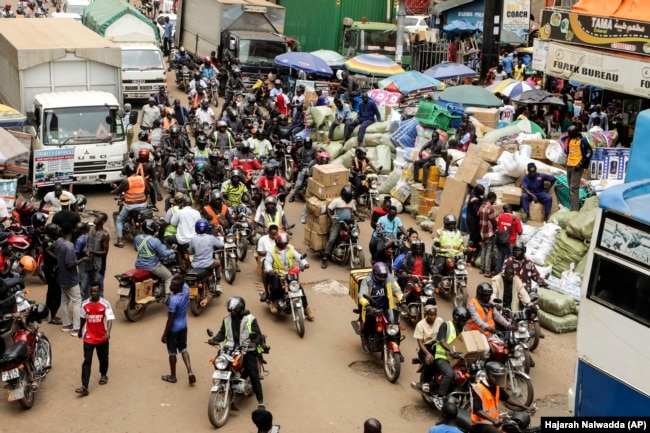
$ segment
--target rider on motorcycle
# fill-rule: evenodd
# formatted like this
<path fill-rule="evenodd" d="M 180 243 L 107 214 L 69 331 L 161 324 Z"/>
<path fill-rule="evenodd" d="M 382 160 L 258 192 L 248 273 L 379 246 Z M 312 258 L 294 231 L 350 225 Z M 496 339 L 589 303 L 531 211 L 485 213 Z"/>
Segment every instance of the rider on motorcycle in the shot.
<path fill-rule="evenodd" d="M 358 295 L 358 301 L 361 307 L 361 323 L 362 335 L 366 338 L 374 333 L 376 318 L 376 309 L 382 310 L 395 308 L 395 298 L 398 304 L 402 302 L 403 294 L 399 286 L 390 272 L 387 265 L 382 262 L 378 262 L 373 265 L 372 271 L 360 284 Z M 373 299 L 377 306 L 373 307 L 369 305 L 369 301 L 363 295 L 368 295 Z"/>
<path fill-rule="evenodd" d="M 296 152 L 296 162 L 298 169 L 298 176 L 292 193 L 289 198 L 289 202 L 293 202 L 297 193 L 303 188 L 307 181 L 310 168 L 312 166 L 312 162 L 316 160 L 317 150 L 312 147 L 312 141 L 310 137 L 307 137 L 304 142 L 303 146 Z"/>
<path fill-rule="evenodd" d="M 165 296 L 172 294 L 170 290 L 172 275 L 170 271 L 162 262 L 166 262 L 170 257 L 174 256 L 175 251 L 166 247 L 156 236 L 159 229 L 158 225 L 153 219 L 147 219 L 142 224 L 142 228 L 143 234 L 135 237 L 134 244 L 134 248 L 137 253 L 137 257 L 135 263 L 135 268 L 147 270 L 162 280 L 164 284 Z"/>
<path fill-rule="evenodd" d="M 224 121 L 220 120 L 217 124 L 217 129 L 213 135 L 213 140 L 218 148 L 222 151 L 226 149 L 231 150 L 234 146 L 234 140 L 231 132 L 227 130 L 228 124 Z"/>
<path fill-rule="evenodd" d="M 176 192 L 172 200 L 171 206 L 166 212 L 166 214 L 163 220 L 166 224 L 163 231 L 163 239 L 175 234 L 177 230 L 177 227 L 171 224 L 171 220 L 174 214 L 182 207 L 184 199 L 184 194 L 180 192 Z"/>
<path fill-rule="evenodd" d="M 200 71 L 203 77 L 207 80 L 211 80 L 216 79 L 217 73 L 216 69 L 212 64 L 210 56 L 204 56 L 203 63 L 200 68 Z"/>
<path fill-rule="evenodd" d="M 186 51 L 185 47 L 181 46 L 179 50 L 176 54 L 174 60 L 174 66 L 176 70 L 176 76 L 180 76 L 180 72 L 183 65 L 190 65 L 192 61 L 190 55 Z"/>
<path fill-rule="evenodd" d="M 241 120 L 238 115 L 236 107 L 227 107 L 226 112 L 222 114 L 222 119 L 226 121 L 229 130 L 236 134 L 240 134 L 244 133 L 245 128 Z"/>
<path fill-rule="evenodd" d="M 331 256 L 332 250 L 340 233 L 340 225 L 341 221 L 346 221 L 351 220 L 353 213 L 360 221 L 364 221 L 363 217 L 357 213 L 355 203 L 353 199 L 353 192 L 351 187 L 346 185 L 341 189 L 340 198 L 333 199 L 327 206 L 327 214 L 330 216 L 331 222 L 329 237 L 322 260 L 321 268 L 325 269 L 328 265 L 328 260 Z"/>
<path fill-rule="evenodd" d="M 196 146 L 193 150 L 194 160 L 197 166 L 201 169 L 208 163 L 210 154 L 210 149 L 206 148 L 207 144 L 207 137 L 203 134 L 201 134 L 196 137 Z"/>
<path fill-rule="evenodd" d="M 241 70 L 237 67 L 233 67 L 226 83 L 225 100 L 225 106 L 232 105 L 233 101 L 234 94 L 239 90 L 245 90 L 244 86 L 241 79 Z"/>
<path fill-rule="evenodd" d="M 189 141 L 186 134 L 184 133 L 179 125 L 175 124 L 170 127 L 170 134 L 163 143 L 163 147 L 167 150 L 172 151 L 172 152 L 177 151 L 182 154 L 191 153 L 192 149 Z"/>
<path fill-rule="evenodd" d="M 399 235 L 408 236 L 401 220 L 397 215 L 397 208 L 392 205 L 388 207 L 388 213 L 384 216 L 380 217 L 377 222 L 377 227 L 372 235 L 369 248 L 372 255 L 373 261 L 381 261 L 385 258 L 384 237 L 391 234 L 396 240 Z"/>
<path fill-rule="evenodd" d="M 271 157 L 273 149 L 270 141 L 265 138 L 264 132 L 262 129 L 258 129 L 255 133 L 255 138 L 250 138 L 248 143 L 251 143 L 253 151 L 256 157 L 261 158 Z"/>
<path fill-rule="evenodd" d="M 226 172 L 226 165 L 224 162 L 223 156 L 218 149 L 215 149 L 210 152 L 208 159 L 208 164 L 204 165 L 202 173 L 204 177 L 207 182 L 214 183 L 223 182 L 225 178 Z"/>
<path fill-rule="evenodd" d="M 262 165 L 251 150 L 251 146 L 248 141 L 244 141 L 240 146 L 238 151 L 236 151 L 232 164 L 233 169 L 239 169 L 244 171 L 246 177 L 249 177 L 252 171 L 262 169 Z"/>
<path fill-rule="evenodd" d="M 247 104 L 242 107 L 242 113 L 243 117 L 256 117 L 259 119 L 263 117 L 263 113 L 256 103 L 256 99 L 254 95 L 248 95 L 246 98 Z"/>
<path fill-rule="evenodd" d="M 195 181 L 191 174 L 185 171 L 185 163 L 182 159 L 175 161 L 175 171 L 169 174 L 169 175 L 165 181 L 165 188 L 170 191 L 180 192 L 188 195 L 191 201 L 192 199 L 192 192 L 195 192 L 197 188 Z M 166 200 L 166 210 L 168 210 L 171 205 L 171 195 Z"/>
<path fill-rule="evenodd" d="M 255 220 L 258 225 L 267 229 L 271 225 L 276 225 L 287 232 L 291 233 L 287 228 L 288 226 L 285 213 L 282 208 L 278 206 L 277 198 L 272 196 L 267 196 L 264 201 L 264 205 L 263 210 L 258 209 L 255 216 Z"/>
<path fill-rule="evenodd" d="M 202 99 L 200 107 L 196 111 L 196 115 L 201 126 L 205 123 L 209 124 L 211 128 L 216 122 L 214 111 L 209 106 L 209 99 Z"/>
<path fill-rule="evenodd" d="M 257 399 L 259 408 L 264 408 L 262 387 L 257 364 L 258 360 L 258 355 L 262 350 L 259 344 L 262 337 L 262 333 L 256 318 L 247 310 L 244 299 L 238 296 L 234 296 L 227 301 L 226 306 L 228 313 L 224 318 L 220 329 L 216 335 L 208 341 L 210 344 L 222 346 L 232 350 L 248 340 L 252 332 L 258 336 L 257 341 L 250 341 L 248 347 L 244 349 L 244 366 L 250 378 L 252 387 Z"/>
<path fill-rule="evenodd" d="M 189 84 L 189 98 L 191 99 L 200 92 L 206 92 L 208 87 L 208 81 L 202 73 L 197 71 L 198 72 L 194 72 L 193 77 Z"/>
<path fill-rule="evenodd" d="M 208 205 L 204 206 L 203 212 L 206 216 L 206 219 L 213 225 L 227 228 L 232 226 L 235 223 L 227 206 L 223 202 L 222 196 L 221 192 L 215 190 L 210 193 L 210 201 Z"/>
<path fill-rule="evenodd" d="M 496 332 L 495 323 L 497 323 L 505 329 L 510 329 L 511 325 L 509 321 L 502 316 L 491 301 L 493 290 L 492 286 L 487 283 L 481 283 L 477 286 L 476 297 L 472 298 L 468 303 L 468 308 L 471 318 L 469 324 L 470 330 L 478 330 L 487 335 L 492 334 Z"/>
<path fill-rule="evenodd" d="M 162 194 L 158 180 L 158 176 L 154 165 L 150 160 L 150 153 L 147 149 L 143 149 L 139 150 L 138 155 L 136 173 L 144 178 L 148 186 L 149 192 L 149 199 L 151 203 L 153 211 L 157 212 L 158 210 L 156 206 L 157 200 L 162 200 Z"/>
<path fill-rule="evenodd" d="M 520 311 L 524 307 L 531 303 L 531 299 L 529 294 L 519 277 L 515 275 L 514 266 L 509 264 L 504 267 L 502 272 L 493 277 L 491 282 L 494 291 L 491 300 L 500 299 L 503 304 L 497 304 L 497 308 L 507 308 L 514 312 Z"/>
<path fill-rule="evenodd" d="M 283 294 L 281 279 L 285 277 L 290 270 L 299 266 L 307 269 L 309 265 L 306 259 L 301 259 L 301 256 L 289 242 L 289 234 L 281 230 L 275 237 L 275 246 L 265 255 L 263 263 L 263 270 L 267 273 L 270 298 L 269 310 L 273 314 L 277 314 L 278 311 L 274 301 L 282 298 Z M 303 291 L 302 300 L 305 314 L 308 320 L 313 321 L 314 315 L 308 305 L 306 296 Z"/>
<path fill-rule="evenodd" d="M 147 208 L 147 204 L 148 186 L 143 177 L 137 174 L 135 166 L 131 161 L 124 166 L 124 173 L 127 177 L 123 179 L 119 185 L 110 194 L 119 194 L 124 192 L 124 201 L 121 209 L 116 219 L 116 233 L 117 239 L 114 246 L 122 249 L 124 245 L 122 239 L 124 223 L 128 216 L 131 210 Z"/>
<path fill-rule="evenodd" d="M 365 179 L 367 168 L 368 166 L 376 172 L 378 172 L 377 168 L 373 164 L 367 157 L 367 150 L 363 147 L 357 147 L 355 151 L 355 156 L 352 161 L 350 168 L 350 181 L 354 187 L 358 195 L 361 187 L 361 182 Z"/>
<path fill-rule="evenodd" d="M 425 243 L 419 238 L 412 241 L 411 247 L 411 251 L 405 255 L 399 269 L 398 284 L 402 287 L 406 288 L 409 276 L 425 277 L 433 275 L 434 271 L 432 266 L 433 262 L 433 258 L 430 254 L 425 252 Z M 413 300 L 407 299 L 407 302 L 413 302 Z"/>
<path fill-rule="evenodd" d="M 439 228 L 436 232 L 437 237 L 434 241 L 434 274 L 440 275 L 444 267 L 446 258 L 451 257 L 455 257 L 464 251 L 464 245 L 461 231 L 457 229 L 457 220 L 455 216 L 451 214 L 446 214 L 443 219 L 443 228 Z"/>
<path fill-rule="evenodd" d="M 264 176 L 261 176 L 256 185 L 265 195 L 269 195 L 275 197 L 285 190 L 285 185 L 284 181 L 281 176 L 276 175 L 276 167 L 270 164 L 267 164 L 264 169 Z"/>
<path fill-rule="evenodd" d="M 224 200 L 229 206 L 234 207 L 240 206 L 244 203 L 250 202 L 250 197 L 246 185 L 242 183 L 242 173 L 238 170 L 232 170 L 230 181 L 226 181 L 222 186 L 221 190 Z"/>
<path fill-rule="evenodd" d="M 15 13 L 11 10 L 12 5 L 10 3 L 6 3 L 4 8 L 0 11 L 0 14 L 5 18 L 13 18 L 15 17 Z"/>
<path fill-rule="evenodd" d="M 201 217 L 195 224 L 196 236 L 192 237 L 189 244 L 189 252 L 192 256 L 191 265 L 193 269 L 216 269 L 216 292 L 221 295 L 222 291 L 220 284 L 221 280 L 221 264 L 218 258 L 214 258 L 214 249 L 223 248 L 224 244 L 223 237 L 218 237 L 208 234 L 209 228 L 209 222 Z"/>

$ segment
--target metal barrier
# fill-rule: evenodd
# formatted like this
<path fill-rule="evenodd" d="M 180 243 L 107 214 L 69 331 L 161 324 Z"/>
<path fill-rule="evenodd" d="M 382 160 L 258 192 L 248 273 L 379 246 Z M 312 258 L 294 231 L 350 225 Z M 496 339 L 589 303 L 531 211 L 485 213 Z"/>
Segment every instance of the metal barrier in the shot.
<path fill-rule="evenodd" d="M 442 62 L 447 61 L 449 56 L 449 47 L 450 43 L 447 41 L 440 41 L 436 43 L 421 42 L 413 44 L 412 49 L 412 61 L 411 70 L 423 71 Z"/>

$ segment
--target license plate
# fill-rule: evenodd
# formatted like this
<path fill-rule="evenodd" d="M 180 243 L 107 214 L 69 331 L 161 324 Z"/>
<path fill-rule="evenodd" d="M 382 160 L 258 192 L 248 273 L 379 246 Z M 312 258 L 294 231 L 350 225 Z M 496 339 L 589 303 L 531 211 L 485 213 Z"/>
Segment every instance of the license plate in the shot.
<path fill-rule="evenodd" d="M 213 374 L 213 379 L 227 380 L 230 378 L 231 374 L 231 372 L 229 371 L 215 371 Z"/>
<path fill-rule="evenodd" d="M 25 300 L 18 304 L 17 307 L 18 312 L 21 312 L 29 310 L 30 306 L 29 302 Z"/>
<path fill-rule="evenodd" d="M 98 177 L 97 173 L 92 175 L 81 175 L 77 176 L 77 180 L 79 181 L 92 180 L 96 180 Z"/>
<path fill-rule="evenodd" d="M 302 297 L 303 295 L 303 294 L 302 290 L 298 290 L 297 292 L 290 292 L 289 295 L 290 298 Z"/>
<path fill-rule="evenodd" d="M 16 388 L 9 390 L 8 397 L 8 401 L 13 401 L 20 400 L 24 398 L 24 391 L 22 387 L 16 387 Z"/>
<path fill-rule="evenodd" d="M 18 368 L 14 368 L 10 370 L 2 371 L 1 377 L 2 381 L 7 382 L 13 379 L 15 379 L 19 378 L 19 372 Z"/>
<path fill-rule="evenodd" d="M 126 287 L 119 287 L 117 291 L 118 295 L 121 296 L 129 296 L 130 292 L 130 288 Z"/>
<path fill-rule="evenodd" d="M 515 338 L 518 339 L 525 339 L 529 338 L 529 333 L 527 332 L 515 332 Z"/>
<path fill-rule="evenodd" d="M 198 287 L 192 287 L 191 289 L 190 287 L 189 294 L 190 296 L 194 297 L 198 296 Z"/>

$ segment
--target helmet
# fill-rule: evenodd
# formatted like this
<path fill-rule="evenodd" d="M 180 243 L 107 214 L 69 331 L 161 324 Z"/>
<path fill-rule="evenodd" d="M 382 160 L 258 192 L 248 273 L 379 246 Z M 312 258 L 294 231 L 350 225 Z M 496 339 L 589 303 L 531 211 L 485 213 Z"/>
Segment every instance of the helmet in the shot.
<path fill-rule="evenodd" d="M 329 163 L 330 158 L 330 154 L 328 152 L 322 151 L 317 154 L 317 161 L 320 163 L 326 164 Z"/>
<path fill-rule="evenodd" d="M 265 198 L 264 203 L 265 205 L 269 204 L 273 204 L 277 205 L 277 198 L 273 196 L 269 196 Z"/>
<path fill-rule="evenodd" d="M 175 170 L 181 168 L 185 169 L 185 164 L 184 160 L 180 159 L 175 161 Z"/>
<path fill-rule="evenodd" d="M 181 46 L 179 50 L 180 54 L 183 55 L 186 53 L 186 50 L 184 46 Z"/>
<path fill-rule="evenodd" d="M 200 218 L 195 224 L 195 230 L 197 234 L 203 234 L 207 233 L 209 227 L 209 223 L 206 219 Z"/>
<path fill-rule="evenodd" d="M 86 204 L 87 204 L 87 199 L 85 195 L 79 194 L 76 196 L 75 206 L 76 205 L 78 211 L 80 211 L 84 209 Z"/>
<path fill-rule="evenodd" d="M 130 111 L 132 109 L 132 105 L 129 103 L 125 103 L 123 106 L 124 110 L 126 111 Z"/>
<path fill-rule="evenodd" d="M 241 145 L 241 150 L 244 151 L 248 151 L 252 150 L 252 148 L 251 144 L 247 141 L 243 141 L 243 142 Z"/>
<path fill-rule="evenodd" d="M 276 247 L 277 247 L 282 250 L 286 247 L 289 242 L 289 235 L 284 231 L 279 231 L 275 238 Z"/>
<path fill-rule="evenodd" d="M 420 239 L 415 239 L 412 243 L 411 250 L 415 252 L 415 248 L 419 248 L 420 250 L 420 254 L 422 254 L 423 253 L 425 249 L 425 245 L 423 241 Z"/>
<path fill-rule="evenodd" d="M 204 62 L 211 62 L 211 60 L 210 56 L 205 56 L 203 59 Z"/>
<path fill-rule="evenodd" d="M 144 148 L 142 149 L 140 149 L 138 153 L 138 159 L 144 161 L 148 161 L 150 157 L 150 154 L 148 150 Z"/>
<path fill-rule="evenodd" d="M 192 204 L 192 199 L 188 196 L 184 196 L 183 199 L 183 205 L 184 207 L 191 206 Z"/>
<path fill-rule="evenodd" d="M 242 174 L 240 170 L 233 170 L 231 173 L 231 180 L 233 177 L 237 177 L 241 180 L 242 178 Z"/>
<path fill-rule="evenodd" d="M 134 174 L 136 172 L 136 168 L 134 164 L 131 162 L 130 162 L 126 164 L 124 168 L 124 173 L 126 176 L 130 176 Z"/>
<path fill-rule="evenodd" d="M 308 145 L 306 144 L 312 145 L 312 141 L 311 137 L 306 137 L 304 141 L 304 145 Z"/>
<path fill-rule="evenodd" d="M 467 322 L 470 318 L 470 314 L 466 307 L 462 306 L 459 306 L 455 307 L 452 313 L 452 318 L 454 322 Z"/>
<path fill-rule="evenodd" d="M 514 250 L 522 250 L 522 251 L 525 255 L 526 249 L 526 248 L 523 242 L 521 241 L 517 241 L 513 246 L 513 252 L 514 254 Z"/>
<path fill-rule="evenodd" d="M 452 214 L 447 214 L 443 219 L 443 224 L 446 229 L 449 229 L 447 228 L 448 224 L 450 227 L 453 223 L 453 229 L 457 228 L 456 227 L 457 221 L 456 217 Z"/>
<path fill-rule="evenodd" d="M 233 75 L 239 75 L 241 72 L 241 70 L 237 67 L 233 67 L 232 70 Z"/>
<path fill-rule="evenodd" d="M 372 276 L 374 282 L 379 284 L 383 284 L 387 281 L 389 271 L 388 266 L 382 262 L 378 262 L 373 265 L 372 271 L 373 275 Z"/>
<path fill-rule="evenodd" d="M 147 132 L 143 131 L 140 131 L 138 135 L 138 140 L 145 142 L 147 142 L 149 137 Z"/>
<path fill-rule="evenodd" d="M 227 311 L 232 314 L 234 313 L 238 315 L 243 313 L 245 309 L 245 301 L 242 297 L 238 296 L 234 296 L 229 299 L 226 304 Z"/>
<path fill-rule="evenodd" d="M 501 387 L 505 386 L 506 382 L 506 371 L 503 365 L 498 362 L 492 361 L 487 363 L 486 364 L 485 369 L 488 379 L 493 383 Z"/>
<path fill-rule="evenodd" d="M 274 85 L 281 85 L 282 83 L 280 79 L 276 79 L 274 82 Z"/>
<path fill-rule="evenodd" d="M 35 271 L 37 268 L 37 263 L 36 261 L 33 257 L 26 255 L 21 258 L 19 262 L 20 264 L 26 271 L 31 272 Z"/>
<path fill-rule="evenodd" d="M 352 200 L 353 196 L 353 191 L 351 186 L 347 185 L 342 188 L 341 192 L 341 196 L 343 200 L 347 203 L 348 203 Z"/>
<path fill-rule="evenodd" d="M 215 149 L 210 153 L 208 158 L 211 163 L 216 164 L 219 160 L 221 157 L 221 155 L 218 149 Z"/>
<path fill-rule="evenodd" d="M 214 203 L 218 201 L 218 200 L 222 200 L 222 195 L 220 191 L 212 191 L 210 195 L 210 203 Z"/>
<path fill-rule="evenodd" d="M 287 116 L 286 116 L 282 114 L 280 114 L 277 118 L 279 122 L 283 122 L 287 120 Z"/>
<path fill-rule="evenodd" d="M 209 105 L 209 100 L 205 98 L 201 100 L 201 105 Z"/>
<path fill-rule="evenodd" d="M 268 165 L 264 168 L 264 172 L 266 176 L 275 176 L 276 171 L 275 167 L 271 166 L 272 165 Z"/>
<path fill-rule="evenodd" d="M 178 137 L 178 136 L 180 133 L 180 128 L 177 124 L 173 124 L 170 129 L 170 133 L 172 137 Z"/>
<path fill-rule="evenodd" d="M 246 99 L 249 104 L 254 104 L 256 100 L 255 96 L 253 95 L 248 95 Z"/>
<path fill-rule="evenodd" d="M 226 127 L 227 127 L 227 123 L 224 121 L 218 121 L 217 124 L 217 128 Z"/>
<path fill-rule="evenodd" d="M 7 9 L 11 9 L 12 5 L 10 3 L 6 3 L 8 4 L 5 4 L 5 8 Z"/>
<path fill-rule="evenodd" d="M 203 134 L 201 134 L 197 136 L 196 141 L 196 145 L 203 145 L 203 146 L 207 145 L 207 137 Z"/>
<path fill-rule="evenodd" d="M 144 233 L 151 235 L 156 234 L 159 229 L 157 222 L 152 219 L 146 219 L 142 224 L 142 229 Z"/>
<path fill-rule="evenodd" d="M 477 290 L 476 292 L 478 297 L 480 301 L 487 302 L 493 293 L 493 289 L 491 285 L 488 283 L 481 283 L 477 286 Z"/>
<path fill-rule="evenodd" d="M 34 227 L 39 228 L 37 227 L 42 227 L 46 224 L 48 217 L 44 213 L 38 212 L 34 214 L 33 214 L 31 218 L 31 222 Z"/>
<path fill-rule="evenodd" d="M 359 156 L 363 154 L 363 155 L 367 154 L 367 149 L 363 147 L 357 147 L 355 151 L 356 155 Z"/>

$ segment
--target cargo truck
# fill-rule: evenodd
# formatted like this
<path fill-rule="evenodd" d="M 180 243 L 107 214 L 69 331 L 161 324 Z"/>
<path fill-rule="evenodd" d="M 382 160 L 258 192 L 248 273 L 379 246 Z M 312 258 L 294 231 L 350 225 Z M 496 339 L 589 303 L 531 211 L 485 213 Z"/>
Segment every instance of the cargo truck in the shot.
<path fill-rule="evenodd" d="M 120 46 L 122 51 L 122 72 L 123 96 L 125 100 L 137 100 L 146 99 L 162 87 L 166 88 L 166 70 L 160 45 L 159 31 L 155 23 L 143 15 L 134 7 L 123 0 L 102 0 L 93 2 L 84 9 L 82 17 L 82 23 L 91 30 Z"/>
<path fill-rule="evenodd" d="M 287 40 L 282 34 L 284 29 L 285 9 L 275 4 L 261 0 L 186 0 L 179 3 L 176 37 L 176 46 L 183 46 L 192 56 L 203 57 L 215 51 L 221 65 L 228 67 L 232 59 L 239 59 L 240 67 L 245 84 L 249 84 L 254 78 L 267 73 L 275 66 L 274 58 L 289 51 Z"/>
<path fill-rule="evenodd" d="M 121 48 L 94 33 L 75 20 L 46 19 L 0 20 L 0 103 L 11 106 L 27 115 L 30 124 L 24 129 L 32 135 L 31 146 L 30 179 L 37 185 L 53 184 L 56 180 L 65 183 L 93 183 L 99 181 L 113 182 L 119 180 L 127 150 L 127 144 L 122 120 L 117 114 L 121 97 Z M 34 164 L 34 157 L 40 162 Z"/>
<path fill-rule="evenodd" d="M 354 21 L 350 18 L 343 19 L 343 33 L 339 50 L 343 56 L 348 56 L 349 50 L 354 50 L 355 55 L 364 54 L 379 54 L 387 56 L 394 59 L 396 51 L 397 27 L 395 24 L 378 22 Z M 409 31 L 404 29 L 402 66 L 406 69 L 410 68 L 412 54 Z"/>

